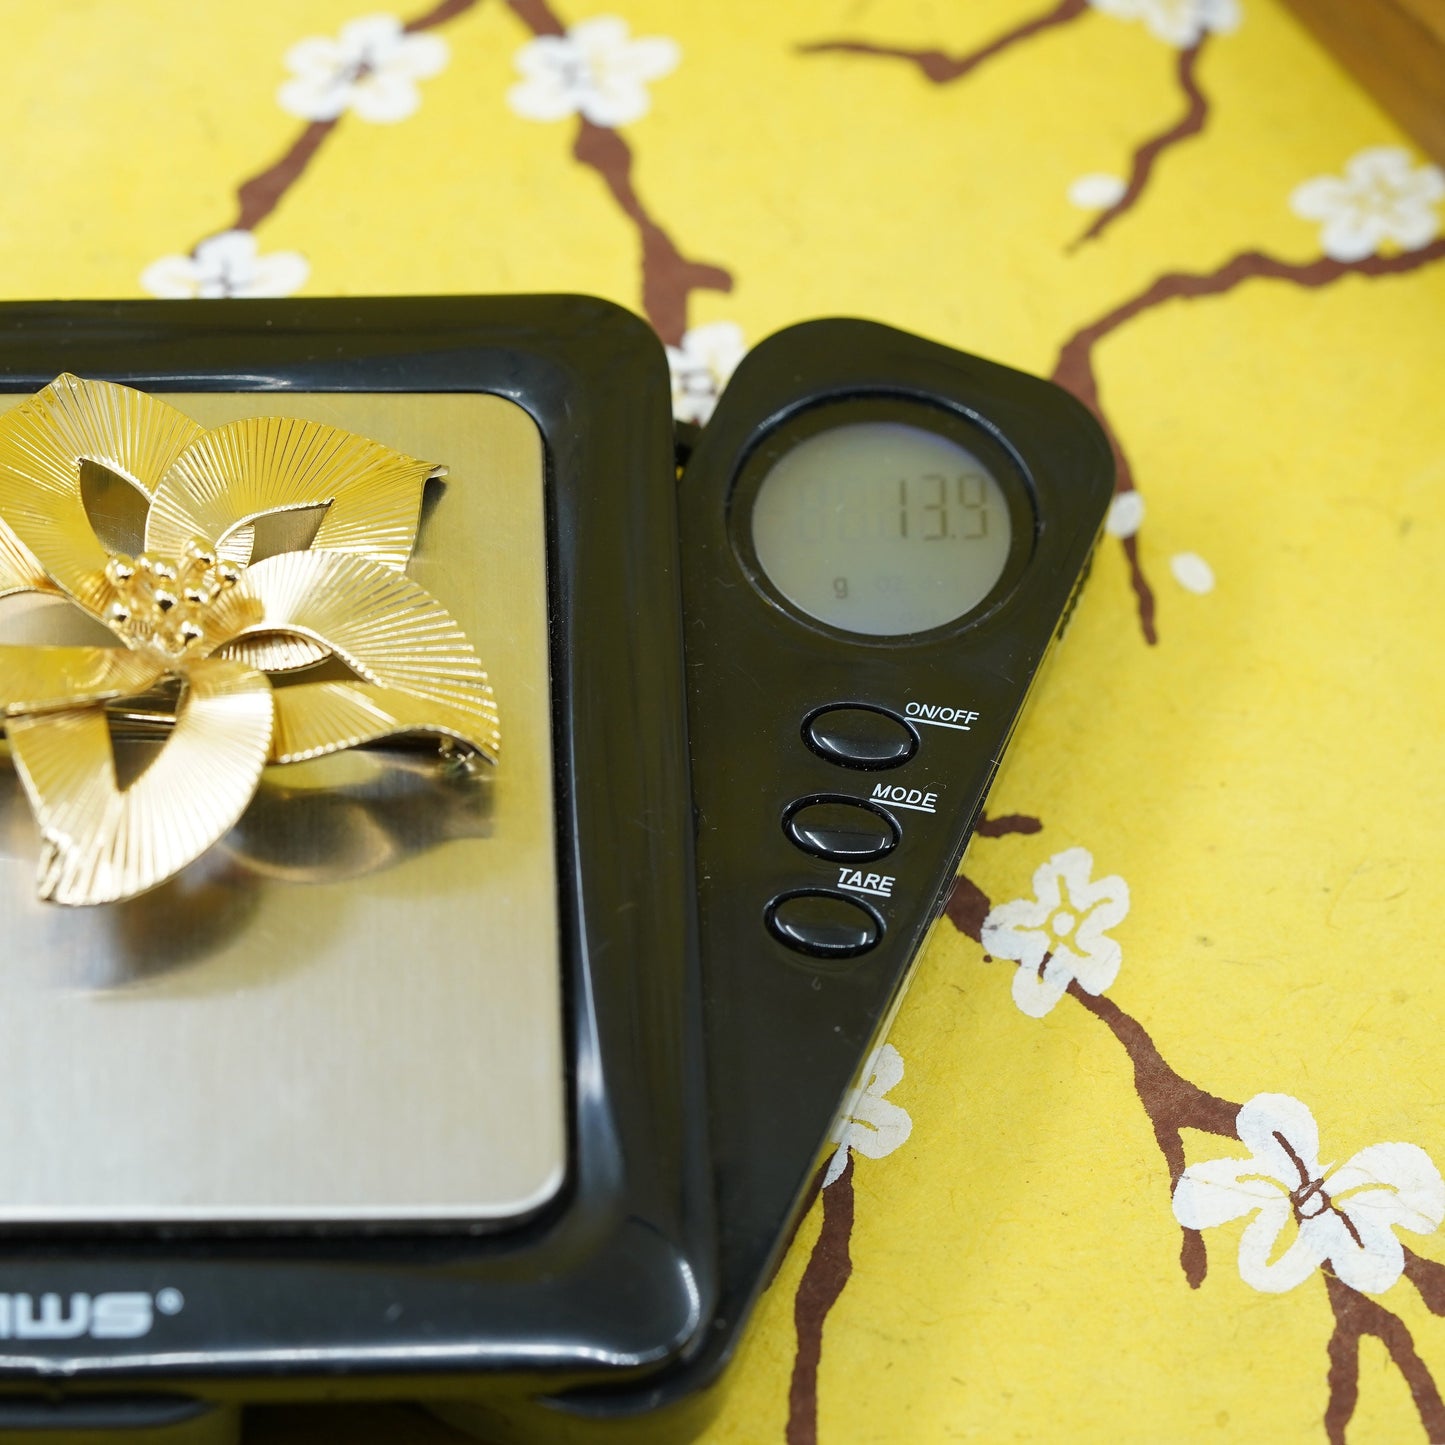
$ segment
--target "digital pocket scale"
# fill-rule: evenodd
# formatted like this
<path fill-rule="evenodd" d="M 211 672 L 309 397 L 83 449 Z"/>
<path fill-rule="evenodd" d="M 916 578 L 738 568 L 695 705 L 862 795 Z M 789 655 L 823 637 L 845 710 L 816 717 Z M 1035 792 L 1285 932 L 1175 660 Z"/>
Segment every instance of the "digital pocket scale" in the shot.
<path fill-rule="evenodd" d="M 745 358 L 705 430 L 673 429 L 664 351 L 648 327 L 614 306 L 586 298 L 414 299 L 0 306 L 1 412 L 69 372 L 158 396 L 206 429 L 259 416 L 319 421 L 448 468 L 425 492 L 409 577 L 444 601 L 484 661 L 503 721 L 501 761 L 476 777 L 426 747 L 369 746 L 267 770 L 239 824 L 167 883 L 124 902 L 65 908 L 36 894 L 39 835 L 8 748 L 0 751 L 0 1009 L 0 1439 L 233 1440 L 242 1403 L 419 1399 L 490 1440 L 684 1440 L 710 1417 L 747 1315 L 806 1205 L 851 1085 L 894 1014 L 1039 667 L 1066 623 L 1113 490 L 1110 448 L 1086 409 L 1053 385 L 869 322 L 820 320 L 779 332 Z M 51 596 L 0 600 L 0 644 L 78 642 L 89 623 Z M 130 481 L 77 457 L 91 526 L 116 555 L 137 510 Z M 324 547 L 317 519 L 295 508 L 289 545 Z M 117 766 L 128 744 L 113 712 Z"/>

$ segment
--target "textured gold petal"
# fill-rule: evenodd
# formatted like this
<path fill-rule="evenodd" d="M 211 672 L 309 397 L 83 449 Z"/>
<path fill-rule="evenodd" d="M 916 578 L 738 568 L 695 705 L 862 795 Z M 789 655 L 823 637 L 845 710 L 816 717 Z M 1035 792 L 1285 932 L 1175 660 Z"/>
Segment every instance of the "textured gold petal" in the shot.
<path fill-rule="evenodd" d="M 315 665 L 329 656 L 329 650 L 321 644 L 299 636 L 275 633 L 268 635 L 255 635 L 242 638 L 228 644 L 220 651 L 220 655 L 266 673 L 284 673 Z"/>
<path fill-rule="evenodd" d="M 27 646 L 0 646 L 0 714 L 6 717 L 59 710 L 143 694 L 164 676 L 166 669 L 154 659 L 124 648 Z"/>
<path fill-rule="evenodd" d="M 199 439 L 176 461 L 157 491 L 147 525 L 146 550 L 171 555 L 193 537 L 208 539 L 229 559 L 248 563 L 251 553 L 250 523 L 265 514 L 326 505 L 328 509 L 312 543 L 315 548 L 365 556 L 394 569 L 404 568 L 414 546 L 425 482 L 442 469 L 335 427 L 290 418 L 251 418 L 219 426 Z"/>
<path fill-rule="evenodd" d="M 54 592 L 58 590 L 49 580 L 38 561 L 0 518 L 0 598 L 17 593 L 41 591 Z"/>
<path fill-rule="evenodd" d="M 134 897 L 162 883 L 210 847 L 237 821 L 253 795 L 270 749 L 273 726 L 272 690 L 264 676 L 230 662 L 210 660 L 193 668 L 171 736 L 147 770 L 125 791 L 118 788 L 105 711 L 97 706 L 9 720 L 7 728 L 12 757 L 44 837 L 38 884 L 41 898 L 75 906 Z"/>
<path fill-rule="evenodd" d="M 0 533 L 0 590 L 5 591 L 4 574 L 23 576 L 32 562 L 86 608 L 99 616 L 110 593 L 102 573 L 108 554 L 92 530 L 81 495 L 81 461 L 94 461 L 127 478 L 148 498 L 171 465 L 204 431 L 184 414 L 142 392 L 109 383 L 82 380 L 66 374 L 0 417 Z"/>
<path fill-rule="evenodd" d="M 249 568 L 238 583 L 216 603 L 209 624 L 217 637 L 230 646 L 259 634 L 292 633 L 324 645 L 371 684 L 409 694 L 451 710 L 452 723 L 439 721 L 439 731 L 451 731 L 457 713 L 471 719 L 466 736 L 494 761 L 498 747 L 497 707 L 484 669 L 460 627 L 437 601 L 403 574 L 363 558 L 327 551 L 280 553 Z M 409 714 L 405 727 L 388 727 L 388 732 L 422 729 L 420 716 Z M 328 751 L 313 733 L 312 749 Z M 258 602 L 263 615 L 254 621 Z"/>
<path fill-rule="evenodd" d="M 344 749 L 397 736 L 423 733 L 460 740 L 493 763 L 497 758 L 499 739 L 493 708 L 489 722 L 474 711 L 458 709 L 438 700 L 391 688 L 340 682 L 320 682 L 280 688 L 275 691 L 276 723 L 271 756 L 272 763 L 300 762 Z"/>

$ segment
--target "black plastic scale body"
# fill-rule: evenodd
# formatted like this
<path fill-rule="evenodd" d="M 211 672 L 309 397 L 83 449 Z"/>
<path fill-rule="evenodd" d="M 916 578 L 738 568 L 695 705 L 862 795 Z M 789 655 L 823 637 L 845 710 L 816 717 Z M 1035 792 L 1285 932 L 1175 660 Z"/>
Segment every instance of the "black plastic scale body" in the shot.
<path fill-rule="evenodd" d="M 418 1399 L 492 1440 L 684 1439 L 715 1410 L 740 1333 L 811 1193 L 858 1074 L 891 1021 L 1040 666 L 1067 619 L 1113 490 L 1110 449 L 1089 413 L 1050 384 L 869 322 L 809 322 L 767 340 L 745 359 L 675 481 L 665 359 L 649 330 L 617 309 L 579 297 L 11 308 L 0 316 L 6 390 L 33 390 L 64 369 L 164 392 L 275 390 L 497 394 L 534 418 L 545 446 L 554 769 L 569 1140 L 566 1182 L 550 1204 L 512 1226 L 97 1227 L 0 1232 L 0 1294 L 183 1290 L 187 1307 L 135 1340 L 4 1341 L 0 1346 L 0 1432 L 149 1428 L 158 1440 L 223 1439 L 239 1403 Z M 857 452 L 847 428 L 882 459 L 841 499 L 833 493 Z M 916 628 L 905 605 L 914 566 L 939 578 Z M 978 574 L 975 598 L 946 560 Z"/>
<path fill-rule="evenodd" d="M 795 327 L 762 343 L 735 376 L 682 478 L 681 523 L 689 704 L 712 1129 L 724 1287 L 719 1316 L 734 1322 L 769 1273 L 800 1199 L 809 1198 L 841 1099 L 891 1021 L 929 929 L 938 917 L 994 775 L 1045 656 L 1066 625 L 1112 490 L 1112 458 L 1093 417 L 1048 383 L 868 322 L 820 321 Z M 746 521 L 762 473 L 786 450 L 790 438 L 859 419 L 939 430 L 965 442 L 1001 476 L 1016 524 L 1002 577 L 977 610 L 920 635 L 859 636 L 810 618 L 757 577 Z M 778 917 L 795 898 L 817 899 L 820 938 L 791 936 Z M 797 824 L 818 802 L 831 804 L 814 836 Z"/>

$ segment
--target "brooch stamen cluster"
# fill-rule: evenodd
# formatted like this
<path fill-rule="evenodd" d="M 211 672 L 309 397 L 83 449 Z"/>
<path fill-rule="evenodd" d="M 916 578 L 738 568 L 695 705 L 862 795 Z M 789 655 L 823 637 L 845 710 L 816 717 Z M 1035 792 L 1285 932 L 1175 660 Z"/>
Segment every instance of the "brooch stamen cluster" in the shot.
<path fill-rule="evenodd" d="M 166 657 L 177 658 L 200 647 L 207 638 L 206 617 L 212 605 L 222 593 L 240 581 L 244 567 L 220 559 L 213 547 L 198 539 L 190 541 L 179 560 L 153 559 L 144 553 L 134 558 L 124 554 L 111 554 L 104 572 L 116 595 L 105 611 L 105 620 L 129 646 L 158 648 Z"/>

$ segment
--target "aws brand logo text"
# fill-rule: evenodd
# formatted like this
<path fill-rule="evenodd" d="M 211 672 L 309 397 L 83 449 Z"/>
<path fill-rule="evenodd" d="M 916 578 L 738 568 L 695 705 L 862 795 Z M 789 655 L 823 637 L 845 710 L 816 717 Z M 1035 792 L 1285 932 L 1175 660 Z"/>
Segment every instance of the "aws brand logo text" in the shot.
<path fill-rule="evenodd" d="M 157 1313 L 175 1316 L 185 1304 L 179 1291 L 168 1287 L 153 1294 L 140 1292 L 73 1293 L 66 1297 L 57 1294 L 0 1293 L 0 1340 L 68 1340 L 87 1336 L 98 1339 L 134 1339 L 150 1333 Z"/>

